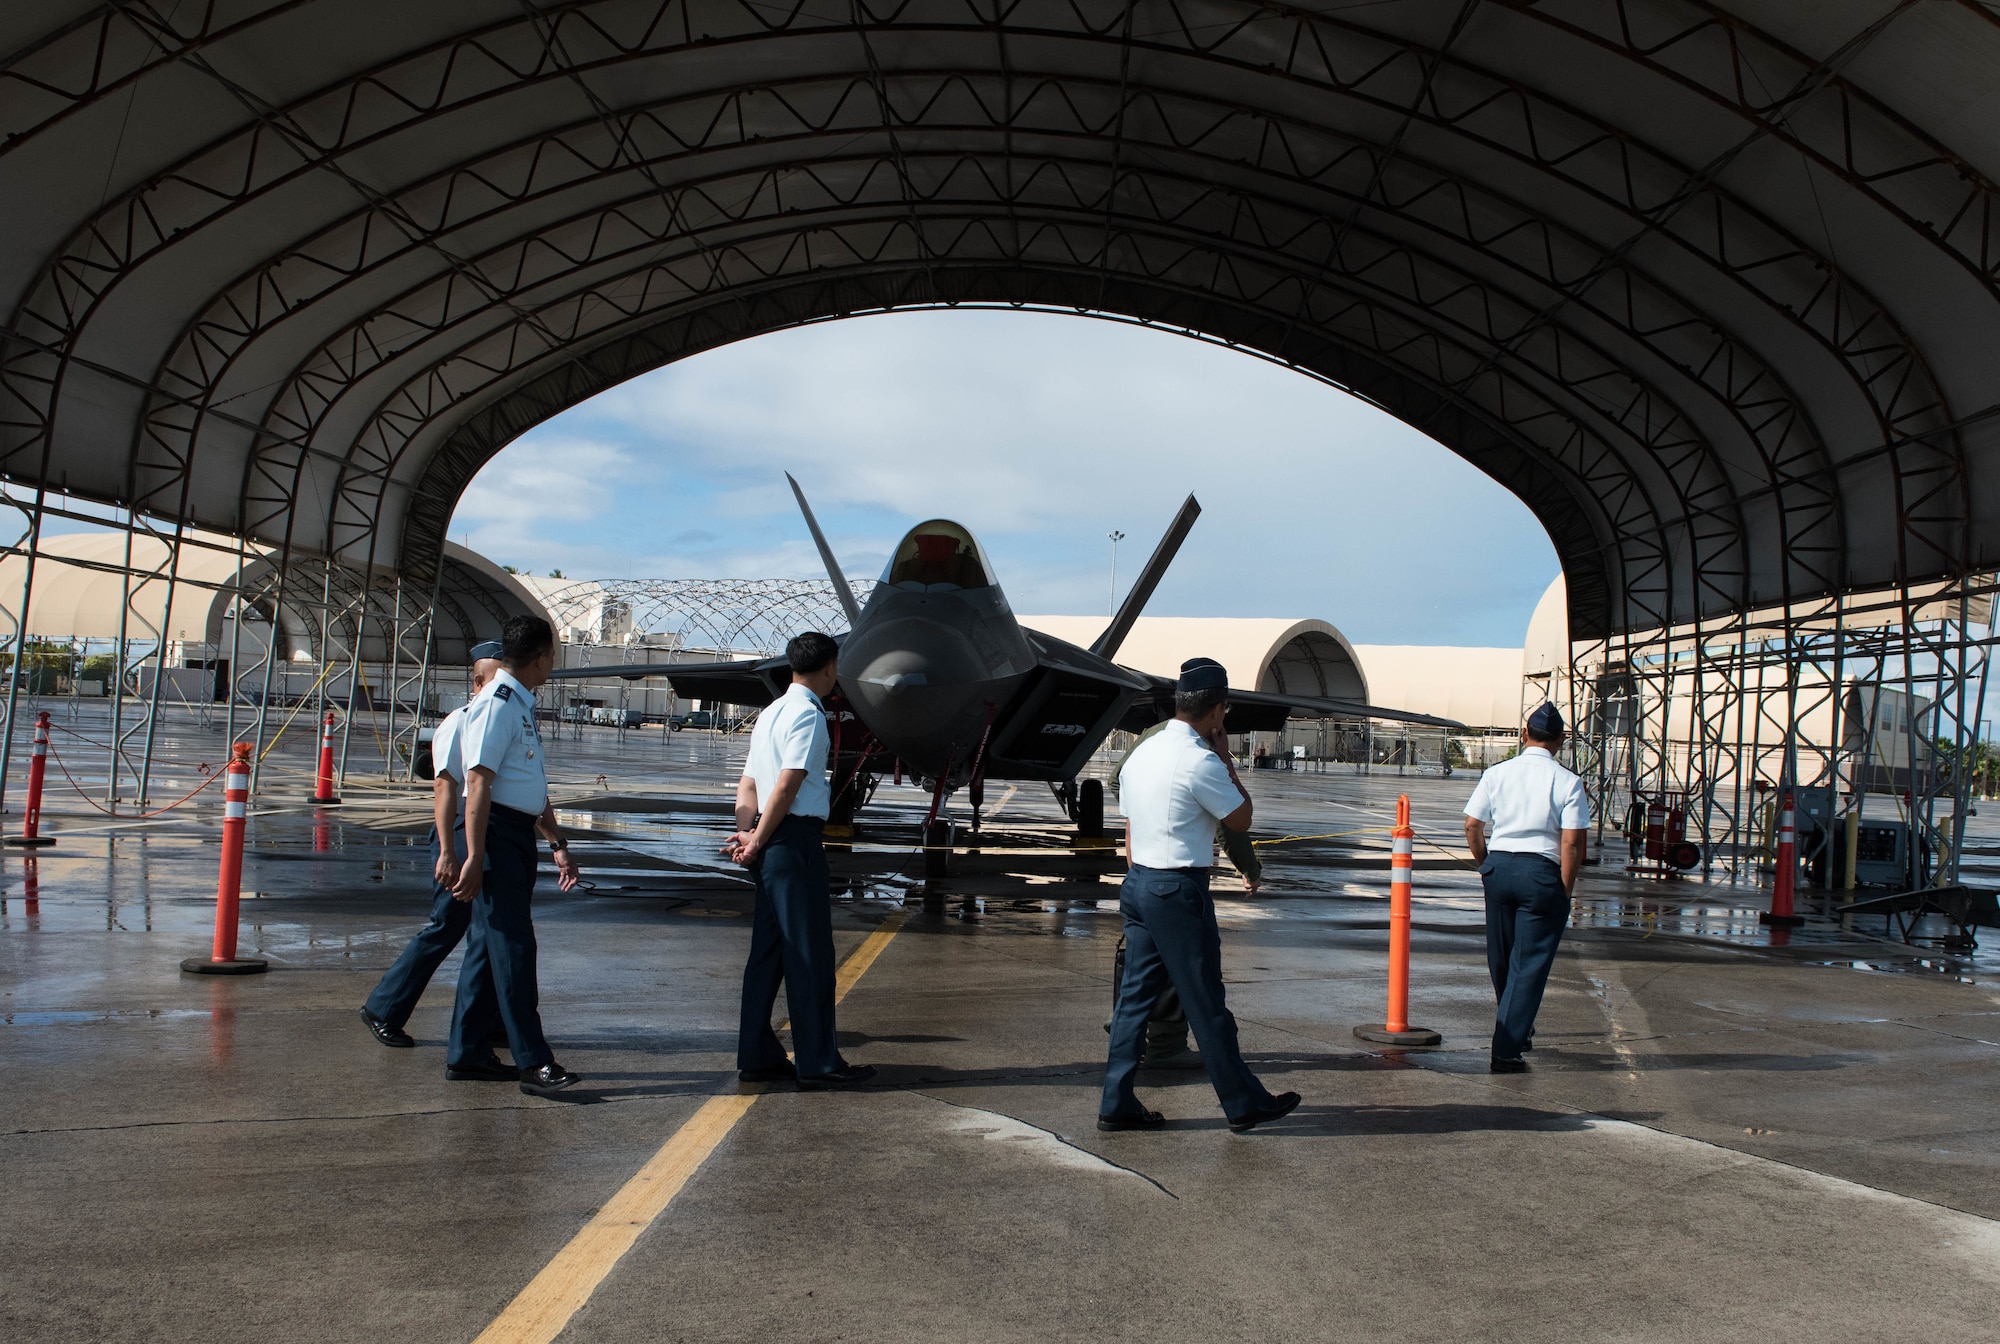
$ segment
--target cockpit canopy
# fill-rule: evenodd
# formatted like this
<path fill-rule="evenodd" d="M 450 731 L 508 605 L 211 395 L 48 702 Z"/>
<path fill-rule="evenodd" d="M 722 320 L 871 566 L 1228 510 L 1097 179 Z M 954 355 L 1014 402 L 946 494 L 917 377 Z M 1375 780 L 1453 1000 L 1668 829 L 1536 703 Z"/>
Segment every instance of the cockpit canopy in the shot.
<path fill-rule="evenodd" d="M 922 591 L 975 589 L 991 586 L 994 582 L 978 544 L 967 530 L 947 520 L 930 520 L 912 529 L 898 546 L 881 582 L 889 586 Z"/>

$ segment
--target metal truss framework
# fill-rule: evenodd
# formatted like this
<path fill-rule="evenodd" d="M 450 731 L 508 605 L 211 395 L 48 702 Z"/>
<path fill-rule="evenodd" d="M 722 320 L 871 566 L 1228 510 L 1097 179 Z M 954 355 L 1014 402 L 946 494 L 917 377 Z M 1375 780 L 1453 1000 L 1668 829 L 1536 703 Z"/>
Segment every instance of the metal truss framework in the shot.
<path fill-rule="evenodd" d="M 1599 834 L 1618 829 L 1632 798 L 1665 790 L 1686 795 L 1688 835 L 1704 848 L 1704 870 L 1741 880 L 1772 860 L 1770 826 L 1778 795 L 1788 787 L 1831 789 L 1840 812 L 1907 819 L 1933 846 L 1936 882 L 1955 881 L 1983 730 L 1979 721 L 1996 637 L 1994 575 L 1834 598 L 1816 604 L 1748 613 L 1738 620 L 1575 645 L 1570 666 L 1529 680 L 1528 697 L 1554 700 L 1580 730 L 1570 741 L 1571 763 L 1590 783 Z M 1875 722 L 1883 690 L 1905 707 L 1887 741 Z M 1911 847 L 1909 885 L 1923 882 L 1923 855 Z"/>
<path fill-rule="evenodd" d="M 1989 351 L 2000 347 L 2000 165 L 1924 98 L 1925 52 L 2000 53 L 2000 18 L 1973 0 L 1856 4 L 1846 31 L 1703 0 L 1429 0 L 1354 9 L 1223 0 L 914 0 L 833 8 L 727 0 L 476 0 L 371 34 L 361 10 L 280 2 L 177 7 L 118 0 L 57 25 L 0 27 L 0 185 L 47 202 L 41 221 L 0 252 L 0 475 L 275 547 L 289 601 L 319 584 L 322 617 L 403 628 L 409 595 L 439 591 L 451 508 L 477 469 L 526 428 L 622 379 L 707 348 L 792 324 L 909 307 L 997 305 L 1119 317 L 1226 343 L 1343 387 L 1430 433 L 1521 497 L 1549 531 L 1569 580 L 1571 632 L 1636 685 L 1627 778 L 1697 779 L 1711 813 L 1751 766 L 1734 746 L 1752 666 L 1820 667 L 1822 629 L 1862 593 L 1902 593 L 1901 644 L 1871 658 L 1943 658 L 1908 595 L 2000 562 L 2000 523 L 1974 464 L 2000 440 Z M 149 99 L 180 111 L 137 163 L 108 135 L 106 109 Z M 1666 709 L 1685 694 L 1702 706 L 1680 750 Z M 65 186 L 76 162 L 111 164 L 103 192 Z M 1851 655 L 1836 635 L 1833 683 Z"/>
<path fill-rule="evenodd" d="M 36 690 L 23 675 L 64 651 L 72 664 L 96 655 L 108 666 L 109 732 L 105 803 L 149 803 L 163 707 L 193 709 L 201 727 L 219 726 L 231 740 L 240 732 L 256 747 L 257 776 L 275 734 L 307 707 L 316 718 L 334 704 L 339 710 L 338 776 L 348 775 L 357 720 L 367 724 L 384 776 L 410 778 L 423 716 L 436 699 L 431 688 L 441 646 L 459 661 L 476 632 L 491 632 L 516 611 L 462 565 L 446 564 L 430 591 L 419 591 L 388 570 L 367 574 L 323 557 L 295 556 L 281 566 L 269 550 L 133 512 L 88 506 L 45 492 L 0 491 L 0 518 L 10 519 L 0 554 L 24 562 L 22 589 L 0 596 L 0 665 L 8 719 Z M 51 567 L 91 570 L 119 580 L 116 636 L 47 639 L 23 619 L 36 590 L 36 566 L 46 590 Z M 82 559 L 38 544 L 43 526 L 80 524 L 123 537 L 122 559 L 107 562 Z M 213 670 L 200 699 L 170 688 L 175 659 L 198 651 L 212 669 L 217 659 L 228 667 L 227 685 L 216 685 Z M 169 614 L 190 590 L 208 594 L 213 618 L 195 640 L 169 629 Z M 222 555 L 234 561 L 234 575 L 225 581 L 189 573 L 188 558 L 197 552 Z M 12 736 L 0 736 L 0 783 L 6 779 Z M 73 697 L 78 667 L 63 671 Z M 246 641 L 245 622 L 262 632 Z"/>
<path fill-rule="evenodd" d="M 786 641 L 801 630 L 843 632 L 848 624 L 831 582 L 822 580 L 587 580 L 542 594 L 543 603 L 558 631 L 600 628 L 614 608 L 619 626 L 630 634 L 621 644 L 637 650 L 627 661 L 653 661 L 661 649 L 708 658 L 771 657 L 783 652 Z M 856 599 L 865 603 L 876 585 L 871 581 L 849 581 Z M 589 643 L 611 643 L 600 636 Z"/>
<path fill-rule="evenodd" d="M 79 511 L 40 493 L 26 497 L 0 491 L 0 515 L 12 519 L 0 555 L 22 559 L 27 575 L 16 602 L 0 605 L 0 654 L 4 654 L 7 715 L 10 722 L 25 691 L 32 696 L 47 664 L 58 655 L 68 664 L 62 671 L 72 697 L 85 660 L 95 655 L 107 666 L 106 693 L 110 701 L 104 802 L 115 805 L 127 797 L 143 807 L 148 798 L 171 643 L 167 620 L 178 590 L 198 586 L 220 592 L 213 584 L 182 577 L 179 571 L 185 548 L 219 549 L 212 542 L 182 535 L 182 529 L 129 513 L 107 515 L 103 510 Z M 62 639 L 63 656 L 54 653 L 59 644 L 27 628 L 27 604 L 34 592 L 34 568 L 39 563 L 46 570 L 51 565 L 79 565 L 118 577 L 121 590 L 115 639 Z M 123 535 L 123 562 L 85 564 L 44 554 L 39 542 L 44 526 L 76 521 L 112 528 Z M 239 540 L 231 549 L 238 561 L 237 591 L 246 606 L 269 600 L 241 583 L 242 563 L 249 551 Z M 12 739 L 0 737 L 0 782 L 4 782 Z M 227 696 L 227 732 L 236 727 L 237 698 Z M 135 543 L 143 541 L 157 560 L 134 560 Z M 205 721 L 210 702 L 201 701 L 197 709 Z"/>
<path fill-rule="evenodd" d="M 564 679 L 554 689 L 558 710 L 580 737 L 586 716 L 578 711 L 607 693 L 616 697 L 614 721 L 623 740 L 635 684 L 616 675 L 615 669 L 632 664 L 777 656 L 793 634 L 810 629 L 839 634 L 848 623 L 830 580 L 719 579 L 715 580 L 627 580 L 581 581 L 540 595 L 559 636 L 561 668 L 606 668 L 605 678 Z M 874 581 L 849 581 L 856 599 L 865 603 L 875 587 Z M 674 699 L 669 687 L 667 719 Z"/>

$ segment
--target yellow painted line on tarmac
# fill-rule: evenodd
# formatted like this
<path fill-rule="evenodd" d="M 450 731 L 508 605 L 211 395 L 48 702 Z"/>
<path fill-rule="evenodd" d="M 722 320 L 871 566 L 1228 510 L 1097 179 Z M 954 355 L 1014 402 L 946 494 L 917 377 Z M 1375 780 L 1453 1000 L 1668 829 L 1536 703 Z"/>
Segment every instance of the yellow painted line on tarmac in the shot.
<path fill-rule="evenodd" d="M 837 971 L 834 995 L 836 1005 L 842 1001 L 853 987 L 872 965 L 896 934 L 906 916 L 900 911 L 892 914 L 858 946 Z"/>
<path fill-rule="evenodd" d="M 663 1211 L 763 1093 L 759 1091 L 711 1097 L 549 1262 L 476 1340 L 474 1344 L 546 1344 L 556 1338 L 616 1264 Z M 840 1003 L 892 940 L 906 916 L 896 911 L 862 942 L 837 970 L 834 1001 Z"/>

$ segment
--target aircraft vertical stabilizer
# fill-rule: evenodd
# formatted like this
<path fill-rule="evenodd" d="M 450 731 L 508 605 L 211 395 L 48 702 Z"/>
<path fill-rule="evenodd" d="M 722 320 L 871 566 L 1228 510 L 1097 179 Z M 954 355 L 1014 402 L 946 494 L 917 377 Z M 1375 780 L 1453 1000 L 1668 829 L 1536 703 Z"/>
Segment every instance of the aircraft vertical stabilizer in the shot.
<path fill-rule="evenodd" d="M 1199 502 L 1190 494 L 1137 578 L 1110 624 L 1092 645 L 1089 651 L 1107 659 L 1113 659 L 1201 512 Z"/>
<path fill-rule="evenodd" d="M 798 483 L 790 474 L 786 472 L 786 478 L 791 487 L 848 621 L 850 629 L 859 621 L 860 608 Z"/>

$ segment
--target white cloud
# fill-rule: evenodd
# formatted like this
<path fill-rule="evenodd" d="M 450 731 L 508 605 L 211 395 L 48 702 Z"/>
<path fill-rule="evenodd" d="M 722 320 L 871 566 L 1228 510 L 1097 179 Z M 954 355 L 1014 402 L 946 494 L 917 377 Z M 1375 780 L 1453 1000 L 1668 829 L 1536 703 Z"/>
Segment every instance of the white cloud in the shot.
<path fill-rule="evenodd" d="M 460 505 L 452 533 L 506 564 L 599 577 L 811 577 L 823 572 L 780 472 L 797 474 L 850 577 L 873 577 L 900 532 L 923 517 L 950 516 L 981 535 L 1017 610 L 1104 611 L 1112 528 L 1127 533 L 1118 558 L 1122 589 L 1188 492 L 1197 493 L 1205 513 L 1150 608 L 1158 614 L 1319 616 L 1367 642 L 1517 643 L 1535 601 L 1557 568 L 1551 545 L 1522 503 L 1422 433 L 1335 389 L 1250 356 L 1153 330 L 1047 314 L 947 310 L 879 316 L 792 329 L 705 353 L 627 382 L 530 432 L 486 467 Z"/>
<path fill-rule="evenodd" d="M 719 350 L 625 385 L 598 400 L 596 415 L 623 423 L 635 440 L 727 477 L 750 465 L 794 471 L 817 503 L 882 505 L 913 517 L 942 512 L 963 516 L 973 501 L 982 531 L 1021 531 L 1102 512 L 1108 498 L 1139 499 L 1168 511 L 1188 489 L 1254 486 L 1262 473 L 1273 485 L 1311 456 L 1339 458 L 1370 476 L 1367 458 L 1398 441 L 1421 440 L 1415 431 L 1333 389 L 1267 363 L 1165 333 L 1127 328 L 1112 335 L 1096 324 L 1046 314 L 943 312 L 895 315 L 799 328 Z M 730 502 L 731 512 L 790 510 L 789 492 L 766 476 Z"/>
<path fill-rule="evenodd" d="M 530 435 L 514 443 L 478 474 L 460 499 L 454 518 L 454 532 L 480 522 L 532 523 L 544 520 L 587 520 L 597 518 L 615 506 L 617 481 L 633 472 L 636 463 L 622 446 L 606 442 L 552 435 Z"/>

